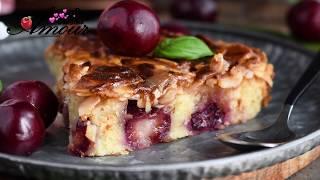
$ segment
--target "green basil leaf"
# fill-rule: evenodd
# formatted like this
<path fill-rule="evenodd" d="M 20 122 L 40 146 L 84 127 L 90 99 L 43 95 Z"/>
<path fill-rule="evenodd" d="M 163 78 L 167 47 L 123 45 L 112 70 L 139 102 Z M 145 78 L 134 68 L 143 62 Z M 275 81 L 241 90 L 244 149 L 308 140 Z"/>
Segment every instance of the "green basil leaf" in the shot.
<path fill-rule="evenodd" d="M 156 49 L 155 48 L 154 55 L 157 57 L 172 59 L 194 60 L 209 56 L 211 56 L 214 54 L 211 50 L 207 45 L 207 44 L 200 39 L 193 36 L 180 36 L 182 37 L 172 38 L 167 38 L 160 42 Z"/>
<path fill-rule="evenodd" d="M 3 85 L 1 79 L 0 82 L 0 94 L 2 90 L 3 89 Z"/>

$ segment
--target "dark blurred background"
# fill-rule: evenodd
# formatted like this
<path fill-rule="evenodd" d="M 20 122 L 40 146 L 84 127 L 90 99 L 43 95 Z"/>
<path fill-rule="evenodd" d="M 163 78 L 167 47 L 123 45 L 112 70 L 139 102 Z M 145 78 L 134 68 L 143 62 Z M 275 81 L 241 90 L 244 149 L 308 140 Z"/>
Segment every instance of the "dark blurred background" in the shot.
<path fill-rule="evenodd" d="M 285 33 L 287 30 L 285 23 L 285 13 L 293 2 L 289 0 L 244 0 L 218 0 L 217 5 L 219 16 L 216 22 L 227 24 L 249 26 L 261 26 L 268 29 L 277 30 Z M 59 8 L 79 8 L 86 13 L 88 19 L 94 19 L 101 13 L 99 12 L 118 0 L 0 0 L 0 10 L 1 14 L 10 14 L 11 11 L 16 15 L 22 15 L 42 13 L 52 7 Z M 139 0 L 153 7 L 158 13 L 162 20 L 166 20 L 170 19 L 170 5 L 173 0 Z"/>
<path fill-rule="evenodd" d="M 158 14 L 162 22 L 169 22 L 175 19 L 180 19 L 198 21 L 206 21 L 206 23 L 219 24 L 239 27 L 257 31 L 262 31 L 290 39 L 297 40 L 303 44 L 308 48 L 315 50 L 319 49 L 320 35 L 320 1 L 314 0 L 224 0 L 139 0 L 152 7 Z M 68 8 L 73 9 L 80 8 L 83 20 L 96 20 L 99 16 L 103 9 L 107 8 L 119 0 L 0 0 L 0 20 L 8 25 L 19 24 L 20 19 L 25 16 L 38 16 L 48 13 L 48 9 L 57 8 L 57 9 Z M 287 17 L 290 9 L 300 1 L 300 11 L 294 13 L 296 15 L 293 26 L 296 30 L 293 37 L 288 24 Z M 304 29 L 300 28 L 302 26 L 306 27 Z M 304 34 L 308 35 L 305 38 Z"/>

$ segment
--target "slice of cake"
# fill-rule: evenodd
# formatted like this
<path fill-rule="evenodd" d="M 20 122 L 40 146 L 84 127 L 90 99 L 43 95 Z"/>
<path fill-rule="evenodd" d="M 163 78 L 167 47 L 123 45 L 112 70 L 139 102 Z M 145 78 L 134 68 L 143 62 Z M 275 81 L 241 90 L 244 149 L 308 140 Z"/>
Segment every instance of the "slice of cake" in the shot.
<path fill-rule="evenodd" d="M 148 147 L 154 144 L 173 141 L 185 137 L 208 131 L 214 131 L 230 125 L 244 122 L 256 116 L 262 106 L 266 106 L 270 98 L 270 90 L 272 86 L 274 73 L 272 64 L 268 64 L 267 56 L 261 50 L 237 43 L 230 43 L 212 40 L 206 37 L 198 36 L 215 52 L 214 56 L 195 61 L 175 61 L 148 56 L 144 57 L 127 57 L 111 54 L 107 48 L 93 32 L 83 36 L 73 36 L 69 35 L 58 37 L 53 45 L 47 49 L 46 58 L 51 70 L 57 78 L 57 92 L 62 102 L 64 102 L 70 129 L 69 150 L 72 154 L 80 156 L 97 156 L 126 154 L 131 151 Z"/>

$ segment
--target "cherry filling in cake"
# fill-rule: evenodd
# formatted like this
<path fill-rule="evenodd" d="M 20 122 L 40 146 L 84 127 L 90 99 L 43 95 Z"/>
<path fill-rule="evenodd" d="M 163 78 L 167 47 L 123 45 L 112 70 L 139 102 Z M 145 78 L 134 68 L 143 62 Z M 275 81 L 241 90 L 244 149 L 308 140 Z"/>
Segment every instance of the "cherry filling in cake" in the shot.
<path fill-rule="evenodd" d="M 188 125 L 190 130 L 196 133 L 199 132 L 217 130 L 224 124 L 224 119 L 225 115 L 221 108 L 219 108 L 217 104 L 212 102 L 211 103 L 207 103 L 202 109 L 196 112 L 191 115 L 191 119 Z"/>
<path fill-rule="evenodd" d="M 87 127 L 87 121 L 84 121 L 78 120 L 76 126 L 76 131 L 73 132 L 72 131 L 75 144 L 73 145 L 77 148 L 71 149 L 69 149 L 70 153 L 75 154 L 73 155 L 81 156 L 83 151 L 84 152 L 85 152 L 89 150 L 90 146 L 92 143 L 92 141 L 86 137 Z"/>
<path fill-rule="evenodd" d="M 126 140 L 128 144 L 133 150 L 142 149 L 162 142 L 166 142 L 170 129 L 171 125 L 171 121 L 170 112 L 166 112 L 164 108 L 152 108 L 151 112 L 146 113 L 144 108 L 138 108 L 135 101 L 129 101 L 127 108 L 127 114 L 125 120 L 125 132 Z M 224 123 L 224 119 L 225 115 L 221 108 L 219 108 L 217 104 L 213 102 L 208 103 L 199 110 L 195 112 L 191 115 L 191 119 L 186 124 L 186 128 L 193 134 L 198 134 L 205 131 L 211 131 L 220 129 Z"/>
<path fill-rule="evenodd" d="M 138 149 L 142 149 L 161 142 L 164 142 L 167 135 L 170 129 L 171 119 L 169 114 L 163 109 L 154 108 L 148 113 L 145 112 L 145 109 L 136 107 L 136 101 L 129 101 L 127 109 L 127 116 L 125 119 L 125 133 L 127 142 L 131 148 L 135 150 Z"/>

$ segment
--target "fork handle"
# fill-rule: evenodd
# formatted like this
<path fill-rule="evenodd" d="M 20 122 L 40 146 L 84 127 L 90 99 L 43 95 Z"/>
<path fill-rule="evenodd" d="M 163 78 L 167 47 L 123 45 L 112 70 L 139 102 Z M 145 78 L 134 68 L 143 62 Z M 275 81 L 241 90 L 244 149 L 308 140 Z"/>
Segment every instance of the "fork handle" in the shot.
<path fill-rule="evenodd" d="M 310 64 L 307 69 L 303 74 L 296 85 L 295 86 L 289 94 L 285 102 L 285 104 L 291 105 L 295 105 L 298 100 L 311 85 L 316 79 L 319 74 L 320 68 L 320 51 L 318 51 L 318 52 L 311 63 Z"/>

